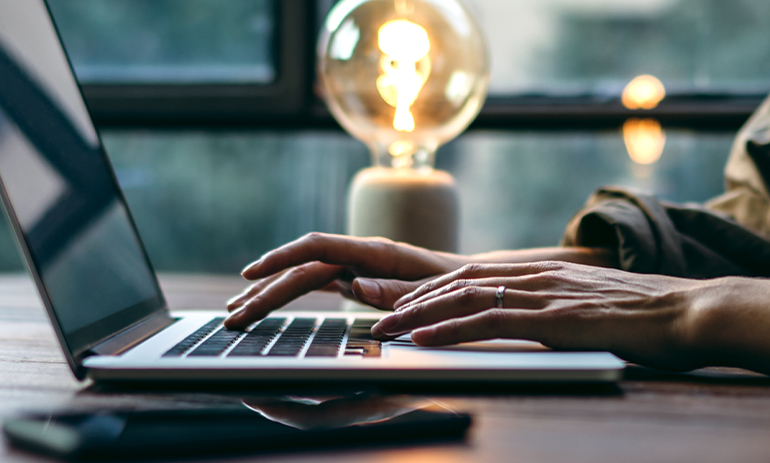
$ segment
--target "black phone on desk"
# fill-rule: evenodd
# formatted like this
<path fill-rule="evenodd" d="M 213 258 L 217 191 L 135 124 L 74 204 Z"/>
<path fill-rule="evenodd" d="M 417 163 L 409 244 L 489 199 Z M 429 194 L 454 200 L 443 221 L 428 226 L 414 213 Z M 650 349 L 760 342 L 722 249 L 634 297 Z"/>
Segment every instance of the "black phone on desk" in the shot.
<path fill-rule="evenodd" d="M 468 414 L 453 411 L 434 401 L 402 396 L 342 398 L 248 398 L 237 404 L 199 408 L 177 408 L 157 410 L 124 410 L 35 414 L 9 420 L 2 426 L 8 440 L 15 447 L 69 460 L 90 460 L 219 456 L 267 451 L 287 451 L 328 446 L 362 445 L 380 443 L 462 439 L 472 420 Z"/>

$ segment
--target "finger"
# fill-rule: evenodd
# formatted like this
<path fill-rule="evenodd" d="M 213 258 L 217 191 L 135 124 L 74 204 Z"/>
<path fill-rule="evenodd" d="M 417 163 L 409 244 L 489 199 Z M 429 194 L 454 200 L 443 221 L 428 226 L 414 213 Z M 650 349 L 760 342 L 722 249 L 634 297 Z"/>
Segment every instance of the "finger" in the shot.
<path fill-rule="evenodd" d="M 263 257 L 246 268 L 242 273 L 245 278 L 250 279 L 261 278 L 287 268 L 294 267 L 308 262 L 317 261 L 329 264 L 358 266 L 370 259 L 378 260 L 379 256 L 371 256 L 376 250 L 368 240 L 346 236 L 317 233 L 310 233 L 296 240 L 267 253 Z"/>
<path fill-rule="evenodd" d="M 333 282 L 320 290 L 326 292 L 335 292 L 340 294 L 345 298 L 354 300 L 358 300 L 353 293 L 352 289 L 352 285 L 350 282 L 337 279 Z"/>
<path fill-rule="evenodd" d="M 243 329 L 252 323 L 263 318 L 272 311 L 311 291 L 325 287 L 338 278 L 345 272 L 343 267 L 324 264 L 317 262 L 307 264 L 296 267 L 286 272 L 243 305 L 239 310 L 231 314 L 225 321 L 226 329 Z"/>
<path fill-rule="evenodd" d="M 456 280 L 466 280 L 493 277 L 512 277 L 537 274 L 547 271 L 555 270 L 560 267 L 563 263 L 555 262 L 533 262 L 535 263 L 515 264 L 469 264 L 455 271 L 437 278 L 427 283 L 411 293 L 406 295 L 397 301 L 395 305 L 397 308 L 440 288 L 450 284 Z"/>
<path fill-rule="evenodd" d="M 267 253 L 259 260 L 248 266 L 242 273 L 245 278 L 252 280 L 265 277 L 286 269 L 309 262 L 317 261 L 333 265 L 353 266 L 359 268 L 365 273 L 372 273 L 381 277 L 414 280 L 427 277 L 440 271 L 438 262 L 434 268 L 426 263 L 426 259 L 440 259 L 432 254 L 427 257 L 417 248 L 404 244 L 398 244 L 382 238 L 363 238 L 317 233 L 311 233 L 299 239 Z M 414 265 L 416 261 L 421 265 Z"/>
<path fill-rule="evenodd" d="M 281 273 L 264 278 L 251 285 L 242 293 L 230 299 L 227 303 L 227 310 L 231 312 L 242 306 L 246 302 L 260 292 L 278 278 L 279 278 L 282 273 Z"/>
<path fill-rule="evenodd" d="M 358 278 L 353 281 L 352 289 L 354 294 L 359 301 L 379 309 L 392 311 L 394 303 L 402 296 L 414 290 L 421 285 L 421 282 L 409 282 L 398 280 L 376 279 Z"/>
<path fill-rule="evenodd" d="M 491 309 L 486 311 L 465 317 L 455 318 L 427 327 L 412 332 L 412 339 L 415 344 L 422 346 L 438 346 L 500 338 L 522 339 L 543 342 L 543 328 L 547 323 L 548 317 L 543 316 L 544 312 L 527 310 L 505 309 Z"/>
<path fill-rule="evenodd" d="M 373 336 L 380 338 L 387 338 L 402 334 L 452 318 L 466 316 L 488 310 L 495 306 L 497 298 L 497 287 L 490 287 L 469 286 L 411 306 L 407 309 L 401 310 L 383 318 L 371 328 Z M 537 309 L 542 308 L 548 303 L 542 294 L 534 292 L 511 290 L 506 290 L 505 300 L 507 306 L 522 309 Z"/>
<path fill-rule="evenodd" d="M 319 291 L 328 292 L 334 292 L 334 293 L 338 292 L 342 290 L 342 284 L 341 284 L 336 280 L 323 288 L 319 289 Z"/>
<path fill-rule="evenodd" d="M 497 302 L 496 291 L 499 286 L 506 286 L 506 294 L 512 294 L 517 289 L 522 290 L 521 286 L 526 286 L 528 285 L 515 284 L 515 280 L 510 277 L 501 277 L 497 276 L 492 278 L 466 279 L 462 279 L 456 280 L 431 292 L 425 294 L 404 304 L 398 305 L 396 311 L 407 310 L 414 305 L 419 304 L 446 294 L 461 290 L 467 287 L 475 286 L 476 287 L 490 287 L 495 288 L 495 299 L 488 307 L 495 307 Z M 503 296 L 503 307 L 521 307 L 513 305 L 506 305 L 511 299 Z M 510 289 L 507 286 L 515 287 Z"/>
<path fill-rule="evenodd" d="M 230 312 L 242 306 L 243 302 L 244 303 L 258 293 L 259 291 L 256 284 L 248 287 L 241 293 L 228 300 L 226 304 L 226 308 L 228 312 Z"/>

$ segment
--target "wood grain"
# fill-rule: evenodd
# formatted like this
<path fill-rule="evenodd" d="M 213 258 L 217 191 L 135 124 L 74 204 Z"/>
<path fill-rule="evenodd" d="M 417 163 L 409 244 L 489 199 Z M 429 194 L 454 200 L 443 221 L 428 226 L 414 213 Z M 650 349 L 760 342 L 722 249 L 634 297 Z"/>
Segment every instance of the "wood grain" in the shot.
<path fill-rule="evenodd" d="M 307 451 L 290 451 L 236 459 L 231 461 L 307 462 L 461 462 L 470 461 L 543 462 L 665 461 L 670 462 L 767 461 L 770 454 L 770 381 L 767 377 L 733 369 L 707 369 L 688 374 L 671 374 L 634 367 L 614 391 L 561 387 L 440 390 L 418 391 L 472 413 L 475 421 L 466 442 Z M 94 409 L 109 407 L 151 408 L 173 404 L 200 405 L 239 401 L 243 395 L 252 395 L 256 391 L 194 391 L 112 390 L 87 382 L 78 384 L 68 369 L 30 280 L 22 275 L 0 276 L 0 420 L 27 411 L 77 408 Z M 161 275 L 162 285 L 172 308 L 222 308 L 226 300 L 246 286 L 238 276 Z M 338 296 L 310 295 L 291 305 L 293 309 L 331 310 L 341 305 Z M 50 461 L 9 448 L 0 437 L 0 460 L 11 462 Z"/>

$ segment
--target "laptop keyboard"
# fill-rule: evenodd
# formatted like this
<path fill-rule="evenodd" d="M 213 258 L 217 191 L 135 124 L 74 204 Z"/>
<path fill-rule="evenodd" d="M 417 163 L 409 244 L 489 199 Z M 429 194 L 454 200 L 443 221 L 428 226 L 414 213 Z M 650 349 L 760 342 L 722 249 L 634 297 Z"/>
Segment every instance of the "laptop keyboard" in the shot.
<path fill-rule="evenodd" d="M 212 332 L 220 325 L 224 322 L 224 318 L 215 318 L 197 330 L 164 354 L 163 357 L 176 357 L 182 355 Z"/>
<path fill-rule="evenodd" d="M 239 357 L 259 356 L 265 349 L 276 337 L 280 329 L 286 322 L 286 318 L 268 318 L 263 321 L 244 336 L 233 349 L 229 352 L 229 356 Z"/>
<path fill-rule="evenodd" d="M 371 328 L 377 320 L 371 319 L 356 319 L 349 326 L 346 318 L 294 318 L 287 325 L 287 318 L 276 318 L 270 317 L 263 320 L 248 332 L 226 330 L 222 325 L 224 318 L 215 318 L 200 328 L 166 352 L 162 357 L 218 357 L 224 355 L 228 357 L 300 357 L 337 357 L 347 334 L 347 340 L 343 354 L 347 356 L 380 357 L 380 343 L 372 338 L 370 332 Z"/>
<path fill-rule="evenodd" d="M 307 357 L 333 357 L 337 356 L 341 344 L 347 329 L 347 319 L 326 319 L 319 328 L 305 355 Z"/>
<path fill-rule="evenodd" d="M 292 322 L 282 333 L 277 341 L 267 353 L 268 356 L 278 356 L 291 357 L 298 356 L 314 330 L 316 320 L 311 318 L 295 318 Z"/>

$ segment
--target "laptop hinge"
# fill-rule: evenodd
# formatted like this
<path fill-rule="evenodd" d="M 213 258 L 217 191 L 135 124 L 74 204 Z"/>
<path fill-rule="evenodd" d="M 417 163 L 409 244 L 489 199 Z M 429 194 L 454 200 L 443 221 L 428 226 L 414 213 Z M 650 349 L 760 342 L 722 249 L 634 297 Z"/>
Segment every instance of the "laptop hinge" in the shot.
<path fill-rule="evenodd" d="M 164 311 L 127 329 L 111 337 L 107 340 L 97 345 L 90 349 L 92 353 L 100 355 L 118 355 L 124 352 L 159 332 L 173 323 L 177 320 L 169 315 L 168 311 Z"/>

